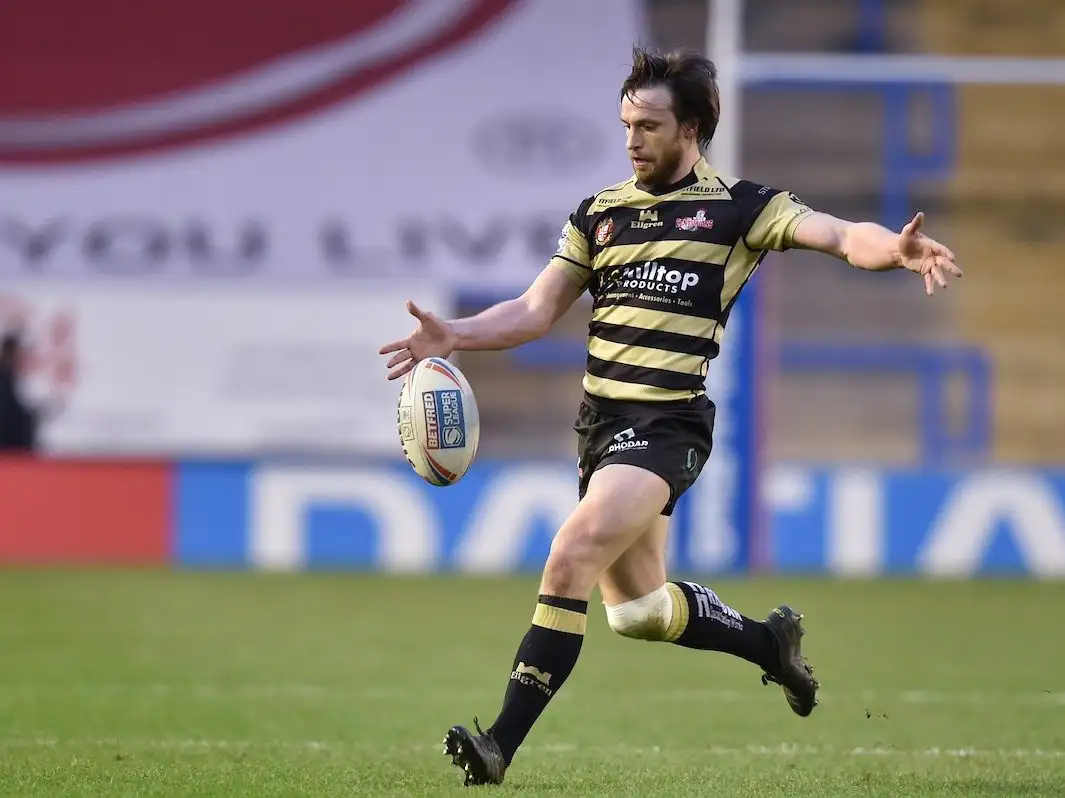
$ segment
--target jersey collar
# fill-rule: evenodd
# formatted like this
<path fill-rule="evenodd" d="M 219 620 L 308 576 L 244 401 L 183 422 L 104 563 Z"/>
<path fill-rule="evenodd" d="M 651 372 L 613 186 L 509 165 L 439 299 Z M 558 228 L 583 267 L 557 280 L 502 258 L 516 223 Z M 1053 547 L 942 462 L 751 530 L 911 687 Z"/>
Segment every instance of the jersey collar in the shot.
<path fill-rule="evenodd" d="M 716 171 L 706 162 L 705 157 L 700 157 L 690 172 L 678 181 L 664 186 L 649 186 L 637 180 L 635 184 L 637 189 L 654 196 L 662 196 L 702 181 L 712 179 Z"/>

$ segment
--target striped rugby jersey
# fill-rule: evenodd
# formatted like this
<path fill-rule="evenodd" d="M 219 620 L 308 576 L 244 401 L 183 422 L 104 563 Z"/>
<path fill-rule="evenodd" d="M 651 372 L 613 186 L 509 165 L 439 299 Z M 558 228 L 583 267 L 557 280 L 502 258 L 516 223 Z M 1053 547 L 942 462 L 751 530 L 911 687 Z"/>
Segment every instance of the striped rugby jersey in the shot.
<path fill-rule="evenodd" d="M 652 190 L 632 178 L 584 199 L 567 221 L 551 262 L 593 297 L 584 388 L 591 397 L 628 402 L 686 401 L 704 393 L 708 362 L 717 356 L 729 313 L 744 286 L 768 251 L 789 249 L 797 222 L 812 210 L 793 194 L 746 180 L 723 176 L 701 159 L 687 177 L 672 185 Z"/>

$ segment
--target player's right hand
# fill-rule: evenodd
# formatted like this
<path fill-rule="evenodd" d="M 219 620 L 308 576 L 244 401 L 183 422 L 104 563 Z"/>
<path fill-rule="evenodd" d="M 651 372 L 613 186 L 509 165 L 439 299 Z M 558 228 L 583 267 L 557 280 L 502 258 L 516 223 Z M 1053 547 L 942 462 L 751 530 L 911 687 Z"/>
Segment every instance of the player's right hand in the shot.
<path fill-rule="evenodd" d="M 920 231 L 924 218 L 923 212 L 919 212 L 902 229 L 899 235 L 898 248 L 902 266 L 922 277 L 924 281 L 927 295 L 932 296 L 937 285 L 943 289 L 947 288 L 947 275 L 961 278 L 962 272 L 956 263 L 956 257 L 950 249 Z"/>
<path fill-rule="evenodd" d="M 428 311 L 424 311 L 408 300 L 406 304 L 407 309 L 418 321 L 417 327 L 409 337 L 382 346 L 379 351 L 381 355 L 394 353 L 385 364 L 390 370 L 387 379 L 392 380 L 405 376 L 419 361 L 429 357 L 447 358 L 454 350 L 457 343 L 457 334 L 451 325 Z"/>

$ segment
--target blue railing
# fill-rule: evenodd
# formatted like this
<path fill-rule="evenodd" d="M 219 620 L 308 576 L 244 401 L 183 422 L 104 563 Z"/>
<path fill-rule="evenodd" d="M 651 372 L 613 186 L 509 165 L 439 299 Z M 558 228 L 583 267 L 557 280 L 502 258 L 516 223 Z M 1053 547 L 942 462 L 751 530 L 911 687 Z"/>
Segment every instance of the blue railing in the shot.
<path fill-rule="evenodd" d="M 991 422 L 991 367 L 986 355 L 979 347 L 894 344 L 848 344 L 791 343 L 780 346 L 776 365 L 784 372 L 895 373 L 913 375 L 917 381 L 921 456 L 926 465 L 941 465 L 959 461 L 969 462 L 985 458 L 989 454 Z M 962 375 L 967 382 L 965 420 L 961 430 L 952 431 L 948 411 L 948 386 L 955 375 Z"/>
<path fill-rule="evenodd" d="M 778 347 L 775 366 L 785 372 L 892 373 L 912 376 L 916 379 L 921 457 L 926 465 L 943 465 L 960 461 L 971 462 L 986 458 L 990 446 L 991 414 L 991 368 L 985 353 L 977 347 L 961 346 L 934 346 L 899 344 L 832 344 L 791 342 Z M 582 341 L 546 338 L 512 350 L 512 355 L 522 367 L 545 369 L 583 369 L 587 349 Z M 967 381 L 965 421 L 960 430 L 952 430 L 948 410 L 948 387 L 952 378 L 959 375 Z"/>
<path fill-rule="evenodd" d="M 917 181 L 945 178 L 953 168 L 955 156 L 956 128 L 955 91 L 951 84 L 924 82 L 909 85 L 891 82 L 856 84 L 852 82 L 808 81 L 801 79 L 778 79 L 770 81 L 759 81 L 746 84 L 745 91 L 786 88 L 791 90 L 876 93 L 880 96 L 884 119 L 882 163 L 881 222 L 891 229 L 898 230 L 912 218 L 911 190 Z M 858 0 L 858 21 L 854 34 L 853 49 L 859 52 L 872 53 L 886 51 L 887 9 L 884 0 Z M 920 100 L 926 101 L 929 112 L 927 141 L 921 147 L 914 144 L 912 133 L 913 112 Z"/>

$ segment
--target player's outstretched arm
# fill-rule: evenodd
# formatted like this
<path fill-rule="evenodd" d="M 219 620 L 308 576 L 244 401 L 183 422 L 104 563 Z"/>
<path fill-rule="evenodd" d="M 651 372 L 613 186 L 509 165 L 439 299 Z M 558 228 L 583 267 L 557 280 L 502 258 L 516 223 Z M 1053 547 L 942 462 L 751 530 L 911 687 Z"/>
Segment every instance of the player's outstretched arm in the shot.
<path fill-rule="evenodd" d="M 822 213 L 811 213 L 799 222 L 793 234 L 793 245 L 797 248 L 811 249 L 835 256 L 858 268 L 874 271 L 904 268 L 924 278 L 927 295 L 932 295 L 936 286 L 947 288 L 947 275 L 961 277 L 962 273 L 951 250 L 920 231 L 925 215 L 919 211 L 910 222 L 898 233 L 872 222 L 851 222 Z"/>
<path fill-rule="evenodd" d="M 499 350 L 512 348 L 542 337 L 551 327 L 573 304 L 582 292 L 566 274 L 553 266 L 547 266 L 538 276 L 524 294 L 517 298 L 497 304 L 474 316 L 453 321 L 452 325 L 456 332 L 456 350 Z"/>
<path fill-rule="evenodd" d="M 403 376 L 413 368 L 417 362 L 428 357 L 448 357 L 453 351 L 500 350 L 515 347 L 543 336 L 577 299 L 583 291 L 563 271 L 553 266 L 547 266 L 522 296 L 492 306 L 474 316 L 450 321 L 443 320 L 407 301 L 407 310 L 419 321 L 415 330 L 409 337 L 382 346 L 378 354 L 393 354 L 385 364 L 390 370 L 388 379 L 393 380 Z"/>

